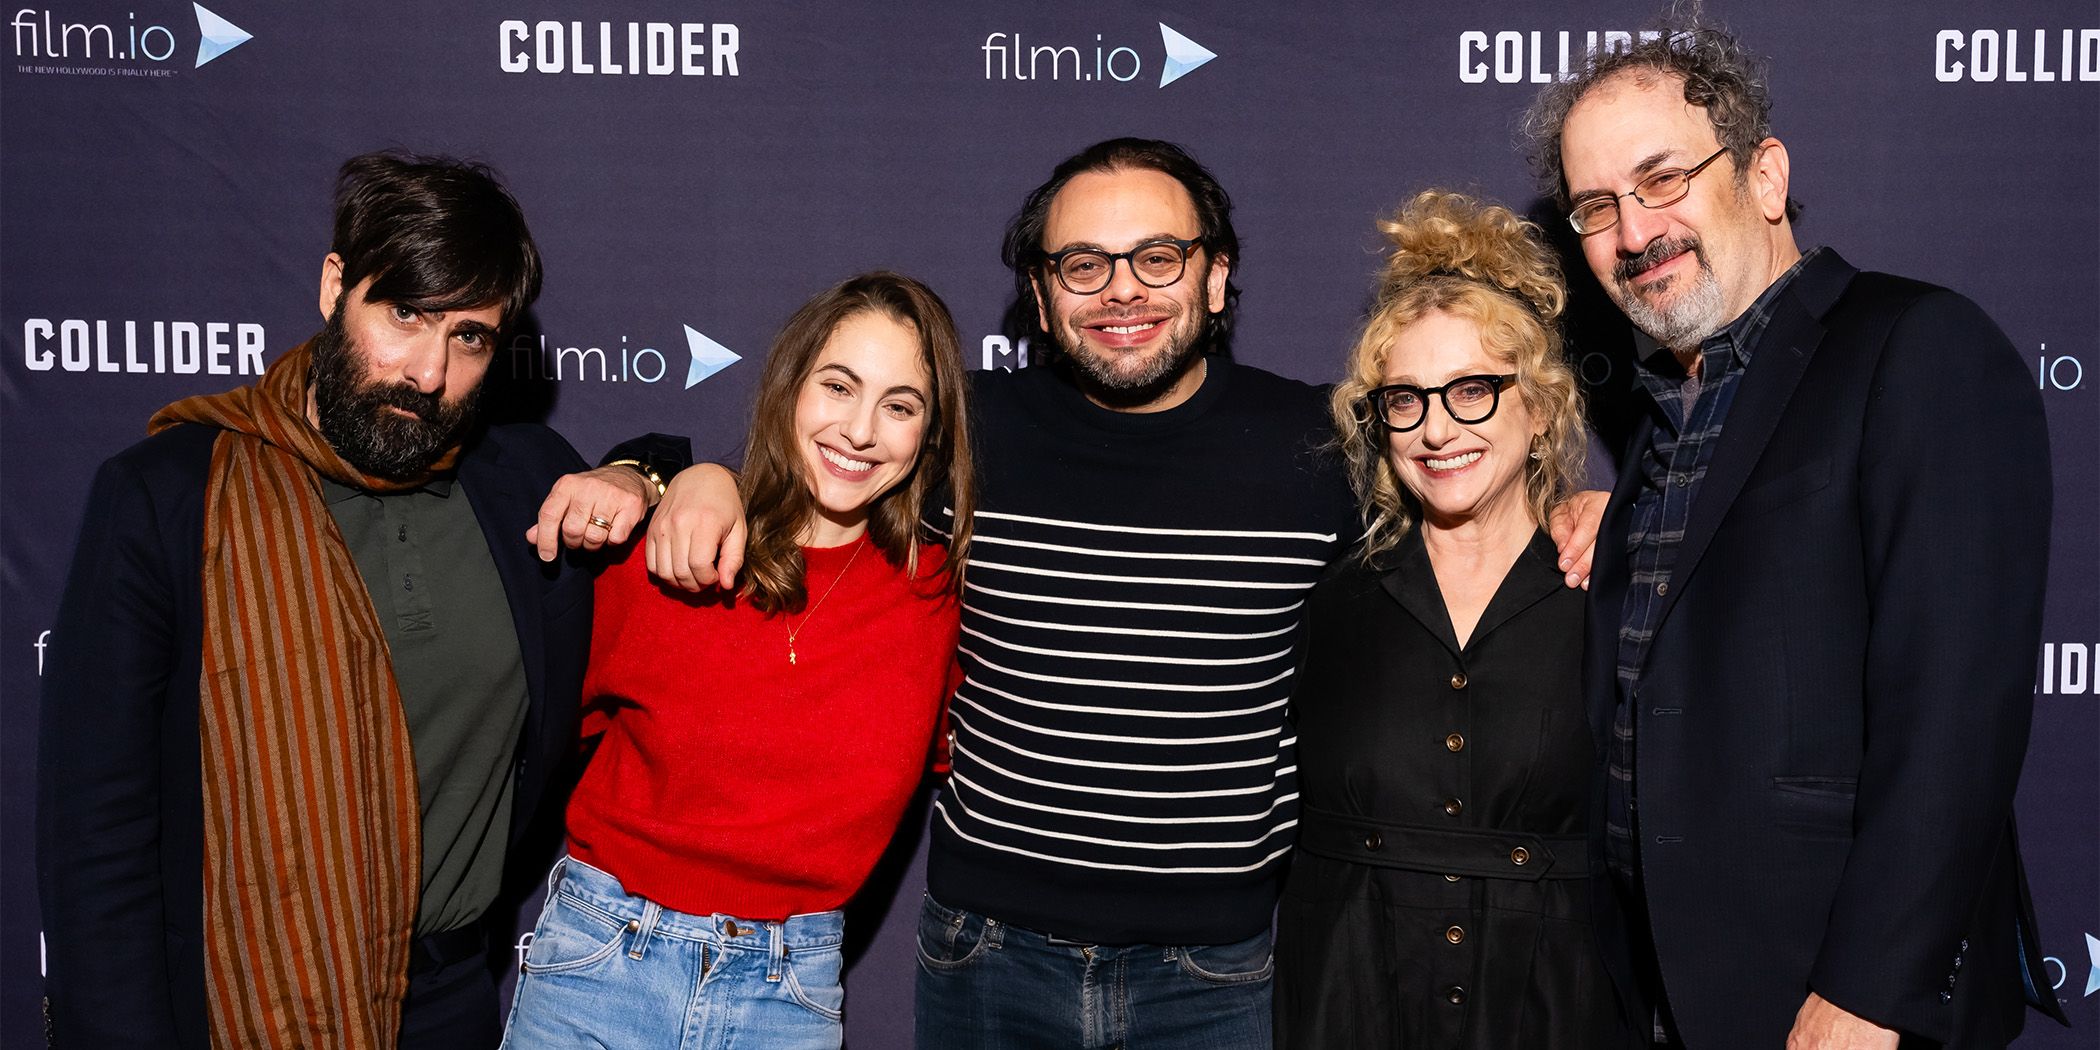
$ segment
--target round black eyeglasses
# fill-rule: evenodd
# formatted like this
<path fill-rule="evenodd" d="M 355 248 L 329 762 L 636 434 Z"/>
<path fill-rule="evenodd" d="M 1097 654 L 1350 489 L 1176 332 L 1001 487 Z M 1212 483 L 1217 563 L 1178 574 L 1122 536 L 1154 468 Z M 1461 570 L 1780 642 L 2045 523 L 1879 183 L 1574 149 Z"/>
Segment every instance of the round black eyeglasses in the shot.
<path fill-rule="evenodd" d="M 1171 286 L 1182 278 L 1189 255 L 1203 243 L 1198 239 L 1164 239 L 1145 242 L 1125 252 L 1113 253 L 1090 247 L 1077 247 L 1044 254 L 1044 258 L 1065 290 L 1076 295 L 1097 294 L 1111 282 L 1115 263 L 1119 260 L 1127 260 L 1136 279 L 1146 287 L 1161 288 Z"/>
<path fill-rule="evenodd" d="M 1387 385 L 1371 389 L 1364 400 L 1374 418 L 1390 433 L 1408 432 L 1418 427 L 1426 420 L 1428 402 L 1432 396 L 1441 399 L 1448 414 L 1458 423 L 1468 425 L 1481 423 L 1492 417 L 1499 405 L 1499 392 L 1517 379 L 1515 375 L 1482 374 L 1456 378 L 1441 386 L 1426 388 L 1408 384 Z"/>

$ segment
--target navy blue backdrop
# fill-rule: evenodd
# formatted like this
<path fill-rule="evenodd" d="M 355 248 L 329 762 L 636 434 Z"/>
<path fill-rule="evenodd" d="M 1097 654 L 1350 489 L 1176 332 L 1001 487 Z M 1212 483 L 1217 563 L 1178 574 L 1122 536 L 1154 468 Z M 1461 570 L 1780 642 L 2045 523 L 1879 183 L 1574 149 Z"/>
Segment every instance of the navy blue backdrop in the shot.
<path fill-rule="evenodd" d="M 1475 4 L 1144 2 L 1056 8 L 1039 4 L 486 0 L 456 3 L 281 4 L 255 0 L 30 0 L 5 27 L 11 52 L 0 85 L 0 484 L 0 1043 L 37 1038 L 40 952 L 31 838 L 37 681 L 47 645 L 94 645 L 48 634 L 89 477 L 98 461 L 141 436 L 147 415 L 175 397 L 237 385 L 320 325 L 314 306 L 334 170 L 345 156 L 386 145 L 470 155 L 498 166 L 524 205 L 549 264 L 547 291 L 500 365 L 518 399 L 594 457 L 616 439 L 647 428 L 691 433 L 702 456 L 735 458 L 760 353 L 792 307 L 845 274 L 884 265 L 928 279 L 951 302 L 975 365 L 1014 368 L 1024 357 L 1000 329 L 1010 295 L 996 239 L 1021 197 L 1065 154 L 1112 134 L 1183 141 L 1216 170 L 1239 204 L 1242 360 L 1308 381 L 1334 378 L 1378 262 L 1372 217 L 1431 183 L 1471 189 L 1547 215 L 1512 137 L 1513 121 L 1544 79 L 1653 22 L 1650 3 L 1493 0 Z M 2046 636 L 2035 659 L 2037 720 L 2018 808 L 2055 989 L 2084 1031 L 2031 1028 L 2022 1047 L 2090 1046 L 2100 988 L 2100 749 L 2095 398 L 2100 294 L 2100 18 L 2089 1 L 1836 4 L 1716 2 L 1709 9 L 1772 59 L 1776 130 L 1791 149 L 1803 244 L 1833 244 L 1855 263 L 1952 285 L 1985 305 L 2030 362 L 2050 420 L 2057 496 Z M 857 1048 L 908 1046 L 919 821 L 856 914 L 867 943 L 850 976 L 849 1038 Z M 1623 330 L 1601 322 L 1574 332 L 1585 375 L 1604 390 L 1624 380 Z M 1964 431 L 1952 396 L 1947 441 L 1989 440 Z"/>

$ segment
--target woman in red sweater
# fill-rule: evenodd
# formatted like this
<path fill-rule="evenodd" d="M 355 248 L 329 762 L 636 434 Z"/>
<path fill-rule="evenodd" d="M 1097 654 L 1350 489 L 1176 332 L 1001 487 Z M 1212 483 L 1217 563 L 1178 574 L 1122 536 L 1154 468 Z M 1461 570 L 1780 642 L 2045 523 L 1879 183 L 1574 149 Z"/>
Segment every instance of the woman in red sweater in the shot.
<path fill-rule="evenodd" d="M 924 773 L 952 684 L 966 524 L 942 548 L 922 528 L 926 510 L 953 507 L 955 522 L 968 523 L 973 499 L 961 355 L 948 310 L 930 290 L 912 279 L 880 272 L 852 278 L 803 305 L 773 344 L 759 388 L 741 486 L 752 524 L 742 588 L 696 596 L 658 584 L 631 547 L 598 580 L 585 729 L 603 738 L 568 808 L 569 856 L 557 864 L 517 990 L 504 1047 L 837 1047 L 841 1044 L 843 906 L 870 873 Z"/>

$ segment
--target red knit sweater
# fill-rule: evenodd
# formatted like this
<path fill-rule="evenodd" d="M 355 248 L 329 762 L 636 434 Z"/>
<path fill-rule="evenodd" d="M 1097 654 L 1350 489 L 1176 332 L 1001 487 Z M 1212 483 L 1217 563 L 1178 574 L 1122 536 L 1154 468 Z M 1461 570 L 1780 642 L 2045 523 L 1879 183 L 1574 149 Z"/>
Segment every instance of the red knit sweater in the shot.
<path fill-rule="evenodd" d="M 592 648 L 585 688 L 587 734 L 604 730 L 603 739 L 568 807 L 571 854 L 617 877 L 628 891 L 680 912 L 771 919 L 840 908 L 860 886 L 887 844 L 922 775 L 954 678 L 959 608 L 951 599 L 926 597 L 871 545 L 847 566 L 855 546 L 804 550 L 809 604 L 800 615 L 765 617 L 743 602 L 661 588 L 650 578 L 637 544 L 598 580 Z M 922 550 L 921 575 L 940 567 L 944 551 Z M 795 626 L 796 664 L 788 663 L 788 624 Z"/>

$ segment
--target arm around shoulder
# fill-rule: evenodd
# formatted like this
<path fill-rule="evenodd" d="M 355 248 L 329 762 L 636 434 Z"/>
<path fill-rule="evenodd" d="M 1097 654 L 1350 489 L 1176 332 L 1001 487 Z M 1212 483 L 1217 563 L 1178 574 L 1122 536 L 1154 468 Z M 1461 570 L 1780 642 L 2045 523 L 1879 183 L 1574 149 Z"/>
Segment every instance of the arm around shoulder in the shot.
<path fill-rule="evenodd" d="M 560 446 L 560 476 L 554 480 L 533 527 L 527 531 L 527 542 L 535 546 L 541 561 L 553 561 L 562 548 L 588 550 L 624 544 L 662 494 L 664 483 L 691 461 L 690 442 L 682 437 L 651 433 L 621 443 L 608 452 L 596 469 L 588 470 L 566 441 L 549 430 L 545 432 Z"/>

